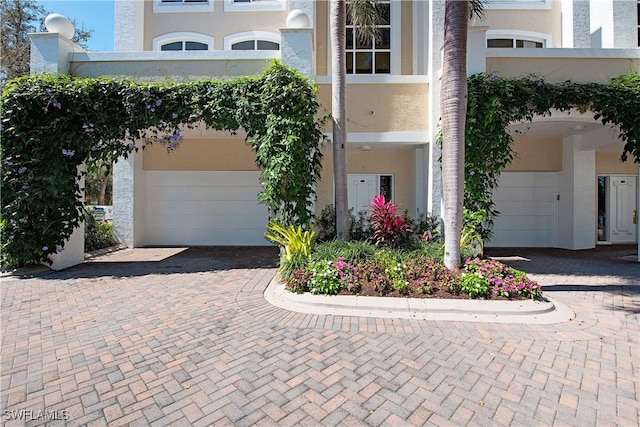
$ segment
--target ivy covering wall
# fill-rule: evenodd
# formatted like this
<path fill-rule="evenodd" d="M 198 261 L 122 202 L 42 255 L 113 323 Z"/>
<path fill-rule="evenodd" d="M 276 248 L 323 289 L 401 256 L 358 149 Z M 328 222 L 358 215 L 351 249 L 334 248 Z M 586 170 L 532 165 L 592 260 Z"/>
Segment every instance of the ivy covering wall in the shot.
<path fill-rule="evenodd" d="M 632 73 L 611 80 L 608 84 L 567 82 L 556 84 L 547 82 L 540 77 L 530 76 L 517 79 L 504 78 L 489 74 L 477 74 L 468 79 L 468 106 L 467 110 L 465 158 L 465 190 L 464 207 L 471 212 L 481 212 L 484 216 L 481 233 L 485 239 L 490 236 L 494 218 L 497 213 L 492 198 L 493 190 L 497 187 L 500 173 L 514 159 L 513 138 L 507 129 L 511 123 L 532 121 L 535 116 L 550 116 L 552 110 L 590 112 L 604 125 L 618 126 L 620 139 L 625 143 L 621 153 L 621 160 L 640 162 L 640 73 Z"/>
<path fill-rule="evenodd" d="M 161 143 L 171 151 L 179 146 L 185 126 L 203 125 L 212 129 L 235 132 L 242 128 L 247 134 L 247 141 L 256 153 L 256 164 L 262 170 L 261 181 L 264 189 L 259 196 L 260 201 L 266 203 L 272 215 L 280 217 L 284 222 L 307 224 L 313 219 L 314 186 L 320 175 L 322 155 L 319 147 L 323 140 L 322 121 L 316 117 L 318 106 L 315 89 L 308 80 L 276 61 L 261 77 L 219 81 L 197 81 L 185 83 L 140 83 L 126 80 L 92 79 L 45 75 L 20 78 L 8 84 L 3 92 L 0 137 L 2 141 L 2 190 L 1 253 L 3 265 L 49 261 L 49 255 L 62 250 L 64 243 L 84 217 L 78 181 L 82 174 L 81 165 L 99 160 L 114 161 L 152 143 Z"/>
<path fill-rule="evenodd" d="M 49 261 L 49 255 L 59 251 L 84 216 L 78 181 L 82 174 L 81 166 L 100 160 L 112 161 L 155 142 L 172 150 L 180 146 L 183 128 L 198 125 L 234 133 L 240 129 L 247 131 L 247 141 L 256 153 L 256 164 L 262 171 L 261 179 L 264 190 L 258 199 L 267 204 L 272 215 L 280 217 L 285 223 L 308 224 L 313 218 L 314 187 L 320 176 L 322 155 L 320 150 L 323 120 L 316 117 L 318 107 L 315 89 L 304 77 L 276 62 L 261 77 L 182 83 L 139 83 L 125 80 L 91 79 L 44 75 L 17 79 L 6 86 L 2 96 L 1 142 L 2 214 L 0 221 L 1 261 L 3 265 Z M 489 236 L 496 212 L 491 197 L 501 172 L 514 157 L 508 126 L 512 122 L 530 121 L 537 115 L 550 115 L 552 109 L 590 111 L 605 125 L 616 125 L 625 144 L 620 158 L 640 162 L 640 72 L 613 79 L 609 84 L 567 82 L 555 85 L 536 77 L 510 79 L 484 74 L 470 77 L 466 135 L 465 184 L 465 208 L 472 212 L 482 212 L 485 218 L 482 235 Z"/>

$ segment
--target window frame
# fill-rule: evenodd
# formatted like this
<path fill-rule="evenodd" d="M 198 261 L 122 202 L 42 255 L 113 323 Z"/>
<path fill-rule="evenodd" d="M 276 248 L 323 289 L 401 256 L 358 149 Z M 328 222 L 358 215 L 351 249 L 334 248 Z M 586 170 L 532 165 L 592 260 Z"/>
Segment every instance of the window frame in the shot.
<path fill-rule="evenodd" d="M 485 46 L 489 49 L 506 49 L 504 48 L 494 47 L 492 48 L 488 47 L 488 41 L 494 39 L 511 39 L 515 42 L 511 48 L 515 49 L 516 40 L 521 40 L 539 43 L 542 43 L 542 49 L 548 48 L 552 46 L 552 40 L 551 35 L 542 33 L 525 31 L 503 30 L 487 30 Z"/>
<path fill-rule="evenodd" d="M 355 73 L 347 74 L 347 79 L 360 78 L 371 79 L 380 78 L 380 76 L 392 76 L 401 74 L 401 63 L 402 47 L 401 40 L 402 34 L 401 30 L 402 18 L 402 12 L 401 7 L 402 0 L 390 0 L 391 12 L 390 28 L 391 32 L 390 57 L 390 73 L 375 73 L 375 70 L 370 74 Z M 332 62 L 331 35 L 329 31 L 327 33 L 327 75 L 331 76 Z M 329 23 L 330 15 L 330 8 L 327 8 L 327 18 Z M 357 50 L 351 49 L 352 53 Z"/>
<path fill-rule="evenodd" d="M 267 11 L 282 11 L 286 10 L 286 0 L 257 0 L 259 1 L 252 0 L 245 2 L 237 2 L 234 0 L 224 0 L 224 12 L 244 12 Z"/>
<path fill-rule="evenodd" d="M 167 44 L 177 42 L 194 42 L 206 44 L 209 47 L 206 51 L 210 51 L 214 49 L 214 38 L 201 33 L 189 32 L 175 32 L 173 33 L 164 34 L 153 38 L 152 45 L 153 51 L 164 52 L 171 52 L 169 51 L 162 51 L 161 47 Z M 183 50 L 180 52 L 191 52 L 191 50 Z M 192 50 L 195 51 L 203 51 L 205 50 Z M 181 51 L 173 51 L 177 53 Z"/>
<path fill-rule="evenodd" d="M 232 50 L 232 45 L 241 42 L 253 40 L 256 41 L 260 40 L 277 43 L 281 49 L 281 36 L 279 33 L 275 33 L 263 31 L 247 31 L 245 32 L 241 32 L 228 35 L 224 37 L 223 46 L 224 44 L 224 50 Z"/>
<path fill-rule="evenodd" d="M 485 5 L 485 10 L 551 10 L 551 0 L 489 0 Z"/>
<path fill-rule="evenodd" d="M 198 3 L 196 2 L 192 3 L 183 1 L 179 2 L 164 2 L 161 0 L 153 0 L 153 13 L 183 13 L 206 12 L 214 12 L 214 0 L 208 0 L 205 2 Z"/>
<path fill-rule="evenodd" d="M 636 10 L 637 20 L 636 24 L 637 32 L 637 47 L 640 48 L 640 0 L 638 0 L 637 3 Z"/>

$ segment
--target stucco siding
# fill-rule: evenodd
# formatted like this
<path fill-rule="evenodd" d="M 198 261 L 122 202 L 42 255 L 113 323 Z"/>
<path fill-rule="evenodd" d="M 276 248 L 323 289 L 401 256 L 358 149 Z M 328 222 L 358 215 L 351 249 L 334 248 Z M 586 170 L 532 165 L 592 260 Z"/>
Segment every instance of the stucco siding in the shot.
<path fill-rule="evenodd" d="M 144 150 L 143 165 L 144 170 L 167 171 L 252 171 L 259 170 L 255 164 L 255 155 L 252 149 L 246 144 L 242 138 L 229 138 L 225 139 L 185 139 L 177 149 L 169 154 L 164 146 L 156 144 L 148 147 Z"/>
<path fill-rule="evenodd" d="M 428 130 L 427 120 L 428 84 L 353 84 L 347 86 L 347 132 L 385 132 L 396 131 L 419 132 Z M 327 112 L 331 112 L 331 85 L 323 84 L 319 86 L 319 102 Z"/>
<path fill-rule="evenodd" d="M 640 70 L 640 52 L 637 58 L 582 58 L 560 57 L 555 58 L 535 57 L 487 57 L 487 73 L 497 73 L 504 77 L 520 77 L 531 74 L 532 72 L 543 77 L 548 81 L 558 83 L 568 80 L 579 82 L 596 82 L 607 83 L 611 78 Z"/>
<path fill-rule="evenodd" d="M 516 156 L 512 162 L 504 171 L 512 172 L 558 171 L 562 169 L 562 140 L 558 138 L 540 139 L 522 138 L 515 141 L 513 146 Z"/>
<path fill-rule="evenodd" d="M 347 174 L 392 174 L 394 178 L 394 187 L 395 201 L 400 204 L 401 211 L 407 209 L 412 213 L 415 209 L 415 196 L 414 192 L 415 174 L 414 162 L 415 150 L 411 149 L 395 150 L 349 151 L 347 157 Z M 333 204 L 334 197 L 333 182 L 333 157 L 328 146 L 324 154 L 322 178 L 317 187 L 317 196 L 316 211 L 318 215 L 327 204 Z"/>

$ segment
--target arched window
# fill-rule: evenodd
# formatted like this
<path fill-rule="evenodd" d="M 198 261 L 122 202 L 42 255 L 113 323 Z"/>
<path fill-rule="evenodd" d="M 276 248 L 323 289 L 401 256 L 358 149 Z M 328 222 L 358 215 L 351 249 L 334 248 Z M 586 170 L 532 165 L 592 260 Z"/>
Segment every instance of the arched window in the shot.
<path fill-rule="evenodd" d="M 214 12 L 214 0 L 153 0 L 153 13 L 172 13 L 195 12 Z"/>
<path fill-rule="evenodd" d="M 179 32 L 175 33 L 171 33 L 156 37 L 153 40 L 153 51 L 185 51 L 208 50 L 213 50 L 213 38 L 204 34 L 188 32 Z"/>
<path fill-rule="evenodd" d="M 546 48 L 551 46 L 551 36 L 546 34 L 526 31 L 502 30 L 488 30 L 486 34 L 487 40 L 487 48 Z"/>
<path fill-rule="evenodd" d="M 224 46 L 225 50 L 280 50 L 280 35 L 276 33 L 265 32 L 261 31 L 249 31 L 245 32 L 232 34 L 224 38 Z"/>
<path fill-rule="evenodd" d="M 224 0 L 224 9 L 229 12 L 242 11 L 272 11 L 285 10 L 285 0 Z"/>

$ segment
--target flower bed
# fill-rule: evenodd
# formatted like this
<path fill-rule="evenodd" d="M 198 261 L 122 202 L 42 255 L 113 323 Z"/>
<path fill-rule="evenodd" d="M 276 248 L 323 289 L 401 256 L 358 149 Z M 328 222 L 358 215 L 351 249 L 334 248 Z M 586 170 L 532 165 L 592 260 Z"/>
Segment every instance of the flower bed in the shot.
<path fill-rule="evenodd" d="M 456 276 L 445 267 L 441 261 L 422 254 L 406 254 L 386 249 L 375 249 L 364 256 L 357 251 L 352 251 L 355 259 L 350 260 L 341 255 L 331 259 L 325 252 L 320 256 L 312 256 L 311 261 L 304 267 L 292 270 L 290 274 L 282 278 L 287 289 L 292 292 L 330 295 L 343 294 L 370 296 L 467 299 L 471 298 L 520 300 L 525 299 L 541 300 L 542 296 L 541 286 L 527 277 L 525 273 L 507 266 L 490 258 L 468 258 L 465 263 L 460 275 Z"/>

